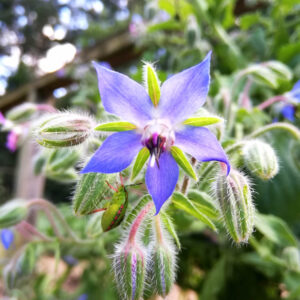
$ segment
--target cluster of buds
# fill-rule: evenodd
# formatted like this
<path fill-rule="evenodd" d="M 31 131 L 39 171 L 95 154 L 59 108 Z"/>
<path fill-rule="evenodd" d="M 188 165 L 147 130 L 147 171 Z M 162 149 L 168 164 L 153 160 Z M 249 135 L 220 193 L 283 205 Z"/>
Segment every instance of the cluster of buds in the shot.
<path fill-rule="evenodd" d="M 137 300 L 142 299 L 145 288 L 148 285 L 151 291 L 156 291 L 160 296 L 166 297 L 170 291 L 175 279 L 175 274 L 176 252 L 174 246 L 163 225 L 159 214 L 153 218 L 149 218 L 153 210 L 153 205 L 149 196 L 145 196 L 143 202 L 138 209 L 134 209 L 136 216 L 130 225 L 128 230 L 123 235 L 123 242 L 117 246 L 113 259 L 113 265 L 117 287 L 122 299 L 130 299 Z M 153 233 L 148 244 L 142 242 L 142 236 L 144 227 L 143 224 L 148 224 L 152 221 L 152 227 Z"/>

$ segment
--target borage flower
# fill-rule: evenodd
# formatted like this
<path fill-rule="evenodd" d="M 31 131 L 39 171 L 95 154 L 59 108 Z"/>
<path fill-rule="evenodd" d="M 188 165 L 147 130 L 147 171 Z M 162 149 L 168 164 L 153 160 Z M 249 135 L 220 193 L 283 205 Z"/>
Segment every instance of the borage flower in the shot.
<path fill-rule="evenodd" d="M 193 171 L 189 172 L 188 162 L 181 150 L 191 155 L 199 161 L 204 162 L 215 160 L 227 164 L 227 174 L 230 169 L 229 162 L 224 151 L 215 136 L 206 128 L 200 126 L 216 123 L 216 118 L 188 118 L 195 113 L 205 102 L 209 87 L 210 77 L 210 52 L 201 63 L 173 76 L 164 82 L 160 92 L 159 84 L 154 70 L 149 66 L 146 80 L 148 93 L 144 87 L 122 74 L 107 69 L 98 64 L 94 63 L 97 72 L 99 89 L 103 105 L 106 111 L 115 115 L 129 122 L 120 122 L 98 125 L 97 130 L 120 131 L 109 136 L 95 153 L 81 173 L 97 172 L 104 173 L 112 173 L 119 172 L 128 167 L 139 152 L 140 162 L 145 162 L 145 158 L 150 157 L 146 173 L 145 179 L 148 190 L 155 204 L 157 214 L 166 200 L 171 196 L 175 188 L 179 174 L 178 162 L 181 167 L 195 178 Z"/>

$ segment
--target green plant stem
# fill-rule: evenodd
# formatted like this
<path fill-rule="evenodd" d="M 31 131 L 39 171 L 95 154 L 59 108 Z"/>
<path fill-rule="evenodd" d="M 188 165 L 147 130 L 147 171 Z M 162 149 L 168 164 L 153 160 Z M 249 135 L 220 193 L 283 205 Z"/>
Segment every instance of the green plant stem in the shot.
<path fill-rule="evenodd" d="M 159 244 L 163 244 L 163 235 L 161 229 L 161 222 L 160 217 L 161 216 L 157 215 L 153 218 L 155 218 L 154 223 L 155 221 L 155 225 L 156 237 Z"/>
<path fill-rule="evenodd" d="M 51 203 L 43 199 L 34 199 L 28 202 L 28 207 L 35 206 L 40 206 L 43 210 L 48 209 L 50 209 L 56 216 L 66 231 L 69 236 L 71 237 L 74 242 L 82 244 L 83 243 L 91 242 L 93 241 L 86 240 L 82 240 L 79 238 L 77 236 L 72 230 L 69 226 L 65 220 L 63 216 L 55 206 Z M 66 239 L 60 235 L 60 239 L 62 239 L 65 241 L 67 241 L 67 239 Z"/>
<path fill-rule="evenodd" d="M 185 194 L 187 190 L 189 183 L 189 176 L 185 175 L 182 185 L 181 190 L 182 193 Z M 196 163 L 196 160 L 193 156 L 191 160 L 191 164 L 193 167 Z"/>
<path fill-rule="evenodd" d="M 264 126 L 261 128 L 255 131 L 247 137 L 246 138 L 248 139 L 255 138 L 267 132 L 275 129 L 279 129 L 288 131 L 291 135 L 293 135 L 295 139 L 299 140 L 300 138 L 300 133 L 299 129 L 295 126 L 294 125 L 283 122 L 276 122 L 278 123 L 274 123 Z"/>

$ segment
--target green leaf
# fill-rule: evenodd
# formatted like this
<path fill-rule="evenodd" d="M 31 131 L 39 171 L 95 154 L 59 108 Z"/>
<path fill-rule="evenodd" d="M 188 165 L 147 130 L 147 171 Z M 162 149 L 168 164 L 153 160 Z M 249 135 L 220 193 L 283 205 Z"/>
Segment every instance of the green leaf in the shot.
<path fill-rule="evenodd" d="M 145 147 L 143 148 L 142 148 L 138 154 L 133 167 L 131 179 L 132 180 L 138 175 L 148 158 L 149 158 L 150 154 L 149 150 Z"/>
<path fill-rule="evenodd" d="M 184 121 L 183 124 L 191 126 L 205 126 L 217 123 L 221 121 L 223 119 L 216 117 L 193 117 L 195 118 L 190 118 Z"/>
<path fill-rule="evenodd" d="M 269 68 L 261 64 L 254 64 L 256 65 L 249 66 L 244 72 L 244 74 L 252 75 L 253 79 L 257 82 L 271 87 L 272 88 L 277 88 L 278 86 L 278 77 L 276 73 Z"/>
<path fill-rule="evenodd" d="M 223 254 L 219 259 L 213 266 L 206 275 L 205 278 L 201 292 L 201 299 L 208 300 L 214 300 L 220 298 L 218 297 L 224 287 L 225 286 L 227 277 L 226 276 L 227 265 L 226 262 L 226 258 Z"/>
<path fill-rule="evenodd" d="M 170 217 L 165 211 L 161 211 L 160 214 L 159 214 L 164 225 L 167 230 L 174 239 L 179 250 L 180 248 L 181 250 L 181 245 L 173 223 Z"/>
<path fill-rule="evenodd" d="M 193 202 L 188 199 L 182 194 L 178 192 L 174 192 L 173 194 L 172 201 L 175 206 L 176 207 L 184 211 L 200 220 L 214 230 L 217 231 L 216 227 L 215 226 L 211 220 L 201 212 L 199 210 L 193 203 Z"/>
<path fill-rule="evenodd" d="M 219 215 L 218 211 L 214 204 L 214 202 L 210 195 L 204 192 L 196 190 L 190 190 L 188 194 L 188 196 L 189 200 L 193 202 L 196 207 L 207 216 L 210 218 L 217 218 Z"/>
<path fill-rule="evenodd" d="M 192 178 L 197 181 L 197 177 L 195 172 L 193 168 L 186 157 L 182 150 L 175 146 L 172 146 L 171 149 L 171 153 L 173 157 L 175 160 L 184 171 Z"/>
<path fill-rule="evenodd" d="M 257 214 L 256 216 L 255 225 L 257 229 L 271 241 L 281 246 L 287 247 L 288 246 L 297 246 L 297 241 L 295 237 L 291 231 L 286 223 L 281 219 L 275 216 L 271 215 L 269 215 Z"/>
<path fill-rule="evenodd" d="M 146 63 L 144 72 L 145 72 L 146 81 L 148 94 L 155 107 L 158 105 L 160 98 L 160 84 L 156 73 L 154 69 L 151 64 Z"/>
<path fill-rule="evenodd" d="M 272 71 L 276 72 L 278 76 L 279 76 L 283 79 L 288 81 L 292 79 L 293 75 L 289 67 L 282 63 L 278 61 L 269 61 L 264 64 L 269 67 Z"/>
<path fill-rule="evenodd" d="M 73 199 L 73 209 L 75 214 L 79 216 L 82 215 L 86 215 L 97 209 L 103 207 L 102 203 L 105 199 L 112 195 L 112 191 L 107 182 L 110 184 L 114 184 L 116 181 L 116 174 L 91 173 L 87 173 L 81 175 L 76 187 L 75 193 Z"/>
<path fill-rule="evenodd" d="M 163 30 L 168 31 L 181 30 L 182 28 L 182 24 L 179 22 L 175 20 L 167 20 L 169 21 L 162 22 L 152 25 L 150 25 L 147 29 L 148 32 L 150 33 Z"/>
<path fill-rule="evenodd" d="M 127 122 L 119 121 L 121 122 L 114 122 L 102 124 L 97 125 L 94 129 L 94 130 L 101 131 L 117 132 L 124 131 L 129 131 L 137 128 L 134 124 Z"/>

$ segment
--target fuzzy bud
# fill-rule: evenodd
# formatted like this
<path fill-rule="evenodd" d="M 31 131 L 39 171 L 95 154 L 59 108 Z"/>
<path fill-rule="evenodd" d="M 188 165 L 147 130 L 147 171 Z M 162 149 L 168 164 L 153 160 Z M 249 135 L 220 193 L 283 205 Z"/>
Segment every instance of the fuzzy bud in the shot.
<path fill-rule="evenodd" d="M 153 243 L 153 249 L 151 255 L 151 264 L 152 264 L 151 268 L 153 275 L 153 281 L 154 287 L 159 295 L 165 298 L 169 293 L 175 280 L 176 255 L 175 248 L 170 238 L 167 233 L 162 226 L 162 223 L 160 219 L 160 216 L 156 216 L 154 222 L 155 241 Z"/>
<path fill-rule="evenodd" d="M 144 284 L 146 272 L 146 254 L 144 249 L 136 243 L 132 244 L 127 244 L 126 246 L 116 253 L 113 262 L 114 269 L 116 282 L 117 286 L 121 299 L 128 300 L 139 300 L 142 298 L 144 289 Z"/>
<path fill-rule="evenodd" d="M 35 104 L 31 103 L 25 103 L 15 107 L 8 111 L 7 115 L 6 113 L 6 118 L 11 121 L 15 123 L 22 123 L 27 121 L 30 120 L 30 119 L 37 110 L 37 106 Z"/>
<path fill-rule="evenodd" d="M 27 217 L 28 209 L 25 201 L 18 200 L 14 200 L 7 203 L 0 207 L 0 228 L 6 228 L 12 226 L 13 226 L 19 223 Z"/>
<path fill-rule="evenodd" d="M 90 135 L 94 126 L 93 120 L 89 117 L 73 113 L 60 113 L 49 117 L 41 123 L 39 127 L 36 131 L 36 139 L 39 144 L 45 147 L 51 148 L 56 147 L 68 147 L 78 145 L 84 142 Z"/>
<path fill-rule="evenodd" d="M 254 140 L 246 143 L 246 144 L 243 148 L 243 156 L 246 167 L 256 176 L 264 180 L 272 179 L 278 172 L 279 168 L 278 160 L 275 152 L 273 148 L 268 144 L 264 142 L 258 140 Z"/>
<path fill-rule="evenodd" d="M 221 175 L 217 178 L 215 188 L 216 198 L 219 205 L 220 214 L 224 223 L 225 228 L 235 242 L 238 243 L 246 242 L 252 233 L 254 225 L 254 218 L 255 210 L 251 195 L 251 191 L 250 184 L 246 176 L 245 176 L 236 170 L 232 170 L 228 176 Z"/>
<path fill-rule="evenodd" d="M 96 209 L 98 209 L 100 204 L 106 197 L 110 196 L 112 191 L 110 187 L 109 187 L 107 183 L 111 183 L 116 181 L 116 174 L 89 173 L 81 175 L 80 179 L 76 187 L 75 193 L 73 199 L 73 208 L 76 215 L 86 215 L 92 213 Z"/>

